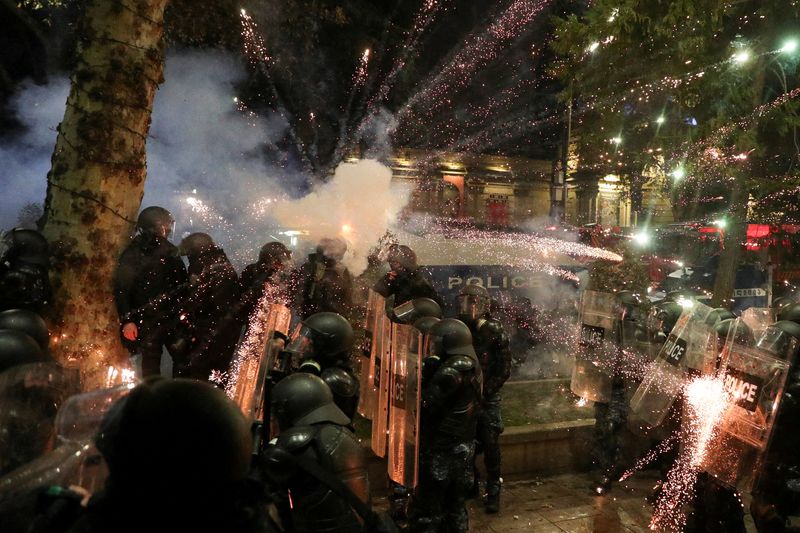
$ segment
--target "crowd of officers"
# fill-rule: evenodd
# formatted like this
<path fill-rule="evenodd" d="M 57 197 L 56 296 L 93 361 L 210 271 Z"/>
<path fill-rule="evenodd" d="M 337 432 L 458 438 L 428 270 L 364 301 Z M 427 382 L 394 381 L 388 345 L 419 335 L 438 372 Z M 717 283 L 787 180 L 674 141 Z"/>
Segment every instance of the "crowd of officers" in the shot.
<path fill-rule="evenodd" d="M 294 269 L 290 251 L 278 241 L 264 244 L 257 260 L 238 275 L 224 252 L 206 233 L 190 233 L 176 246 L 169 242 L 175 223 L 168 211 L 155 205 L 140 212 L 134 237 L 120 256 L 112 284 L 123 343 L 140 365 L 143 381 L 109 409 L 94 440 L 109 470 L 104 489 L 88 498 L 77 489 L 51 487 L 12 503 L 0 501 L 0 522 L 10 515 L 8 531 L 140 531 L 145 529 L 193 531 L 395 531 L 398 523 L 416 532 L 468 532 L 466 500 L 480 494 L 474 455 L 484 453 L 486 512 L 498 513 L 502 484 L 498 438 L 502 431 L 501 390 L 511 371 L 510 343 L 501 323 L 490 315 L 491 300 L 485 287 L 467 285 L 457 298 L 457 318 L 441 318 L 443 303 L 407 246 L 393 244 L 384 257 L 370 258 L 373 268 L 387 261 L 390 269 L 369 288 L 386 298 L 388 319 L 412 325 L 429 338 L 422 362 L 418 485 L 412 490 L 393 483 L 390 516 L 372 511 L 364 448 L 353 432 L 361 385 L 353 367 L 357 306 L 356 281 L 342 262 L 347 246 L 340 238 L 323 239 L 305 263 Z M 50 362 L 46 326 L 38 315 L 50 302 L 47 242 L 32 229 L 8 232 L 0 280 L 4 313 L 0 313 L 0 372 L 39 361 Z M 264 301 L 290 306 L 300 323 L 290 336 L 275 335 L 275 340 L 293 363 L 270 390 L 269 407 L 278 437 L 253 449 L 253 434 L 239 408 L 221 390 L 243 331 Z M 160 377 L 165 349 L 173 361 L 173 380 Z M 1 465 L 0 478 L 25 462 Z M 13 327 L 2 322 L 5 314 L 18 316 Z M 15 435 L 0 435 L 0 441 L 13 440 Z"/>

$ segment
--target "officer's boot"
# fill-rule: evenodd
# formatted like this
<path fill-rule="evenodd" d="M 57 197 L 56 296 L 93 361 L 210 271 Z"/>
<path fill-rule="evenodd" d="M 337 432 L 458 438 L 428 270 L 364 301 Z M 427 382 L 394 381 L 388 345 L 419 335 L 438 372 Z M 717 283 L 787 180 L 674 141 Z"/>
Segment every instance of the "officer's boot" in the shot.
<path fill-rule="evenodd" d="M 500 497 L 502 482 L 502 478 L 497 479 L 492 479 L 487 481 L 487 493 L 485 505 L 485 509 L 488 514 L 494 514 L 500 511 Z"/>

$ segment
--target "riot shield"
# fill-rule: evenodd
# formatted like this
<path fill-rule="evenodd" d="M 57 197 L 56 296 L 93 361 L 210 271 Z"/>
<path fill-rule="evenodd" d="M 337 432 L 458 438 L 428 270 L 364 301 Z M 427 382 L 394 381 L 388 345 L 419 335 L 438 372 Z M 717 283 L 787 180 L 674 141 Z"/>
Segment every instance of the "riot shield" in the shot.
<path fill-rule="evenodd" d="M 422 334 L 413 326 L 395 323 L 392 325 L 391 372 L 391 390 L 389 410 L 388 454 L 388 471 L 390 479 L 408 488 L 413 488 L 417 485 L 418 462 L 420 391 Z"/>
<path fill-rule="evenodd" d="M 274 340 L 275 331 L 287 335 L 291 320 L 291 311 L 283 304 L 270 302 L 263 297 L 251 318 L 249 325 L 242 340 L 237 348 L 235 357 L 230 366 L 226 394 L 241 408 L 244 415 L 250 420 L 263 420 L 263 410 L 264 388 L 268 374 L 276 367 L 279 346 Z"/>
<path fill-rule="evenodd" d="M 80 390 L 78 371 L 70 371 L 51 363 L 33 363 L 13 367 L 0 374 L 0 477 L 22 465 L 38 458 L 51 448 L 57 411 L 67 398 Z"/>
<path fill-rule="evenodd" d="M 390 382 L 392 366 L 391 361 L 392 323 L 386 315 L 384 298 L 376 294 L 376 302 L 381 306 L 376 309 L 375 326 L 372 337 L 370 370 L 368 375 L 369 387 L 368 393 L 374 401 L 373 408 L 371 448 L 378 457 L 385 457 L 386 453 Z"/>
<path fill-rule="evenodd" d="M 581 306 L 581 334 L 571 381 L 571 391 L 578 396 L 591 401 L 603 403 L 610 402 L 613 374 L 619 347 L 621 309 L 614 294 L 586 290 L 583 295 Z"/>
<path fill-rule="evenodd" d="M 653 341 L 653 335 L 650 329 L 651 322 L 645 313 L 637 314 L 625 315 L 620 322 L 621 332 L 621 347 L 627 351 L 631 351 L 644 361 L 650 361 L 654 358 L 658 351 L 658 347 Z"/>
<path fill-rule="evenodd" d="M 357 412 L 366 419 L 372 420 L 374 416 L 374 411 L 377 400 L 377 389 L 373 385 L 373 377 L 371 373 L 373 360 L 372 354 L 376 333 L 376 318 L 385 313 L 385 299 L 375 291 L 369 290 L 365 321 L 365 331 L 363 343 L 359 359 L 360 369 L 359 383 L 360 387 L 360 398 Z"/>
<path fill-rule="evenodd" d="M 135 384 L 131 383 L 108 389 L 103 389 L 75 395 L 66 400 L 59 410 L 55 420 L 55 449 L 39 458 L 16 469 L 0 479 L 0 500 L 28 492 L 36 488 L 55 485 L 64 486 L 76 485 L 93 492 L 101 488 L 107 475 L 107 468 L 99 452 L 94 445 L 94 438 L 111 406 L 118 400 L 128 394 Z"/>
<path fill-rule="evenodd" d="M 701 468 L 730 486 L 750 491 L 761 460 L 768 444 L 790 367 L 791 361 L 779 358 L 767 351 L 742 345 L 735 341 L 735 335 L 729 335 L 724 352 L 723 372 L 724 388 L 729 398 L 727 406 L 708 445 L 708 450 L 701 463 Z"/>
<path fill-rule="evenodd" d="M 658 426 L 664 419 L 673 403 L 680 394 L 690 373 L 696 375 L 713 373 L 716 359 L 716 336 L 712 327 L 705 322 L 712 309 L 700 303 L 694 303 L 691 307 L 684 310 L 655 359 L 647 367 L 644 378 L 631 400 L 631 407 L 634 415 L 652 427 Z"/>
<path fill-rule="evenodd" d="M 753 332 L 755 338 L 760 338 L 761 336 L 768 326 L 775 322 L 772 309 L 770 308 L 760 308 L 753 307 L 743 310 L 741 318 L 746 325 L 750 327 Z"/>

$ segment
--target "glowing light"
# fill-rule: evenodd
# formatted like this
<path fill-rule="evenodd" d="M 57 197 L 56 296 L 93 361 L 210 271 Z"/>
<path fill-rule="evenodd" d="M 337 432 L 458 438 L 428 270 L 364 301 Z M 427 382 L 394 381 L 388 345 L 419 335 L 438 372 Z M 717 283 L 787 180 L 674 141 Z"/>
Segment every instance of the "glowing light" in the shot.
<path fill-rule="evenodd" d="M 617 17 L 619 12 L 619 8 L 613 8 L 611 13 L 608 19 L 606 20 L 609 22 L 613 22 L 616 18 Z"/>
<path fill-rule="evenodd" d="M 673 170 L 671 174 L 674 179 L 679 180 L 685 177 L 686 173 L 684 169 L 682 167 L 678 167 Z"/>
<path fill-rule="evenodd" d="M 600 45 L 600 43 L 596 41 L 592 43 L 587 47 L 587 51 L 591 53 L 595 52 Z"/>
<path fill-rule="evenodd" d="M 722 229 L 724 229 L 727 225 L 727 221 L 724 219 L 718 219 L 713 221 L 713 224 L 718 227 Z"/>
<path fill-rule="evenodd" d="M 637 233 L 633 235 L 634 242 L 640 246 L 647 246 L 651 240 L 651 236 L 646 232 L 642 231 Z"/>
<path fill-rule="evenodd" d="M 734 63 L 743 64 L 749 61 L 751 57 L 751 53 L 747 50 L 741 50 L 733 55 L 731 59 Z"/>
<path fill-rule="evenodd" d="M 611 142 L 618 145 L 621 144 L 622 140 L 623 139 L 619 136 L 617 136 L 613 138 L 612 137 Z"/>
<path fill-rule="evenodd" d="M 343 224 L 341 228 L 342 233 L 344 233 L 346 234 L 351 232 L 352 231 L 352 227 L 348 224 Z"/>
<path fill-rule="evenodd" d="M 617 176 L 613 174 L 607 174 L 603 179 L 603 181 L 611 183 L 619 182 L 620 178 Z"/>
<path fill-rule="evenodd" d="M 656 119 L 656 123 L 659 124 L 663 124 L 666 120 L 666 118 L 662 115 Z"/>
<path fill-rule="evenodd" d="M 677 302 L 682 308 L 686 309 L 690 309 L 694 307 L 695 303 L 693 300 L 680 297 L 677 301 Z"/>
<path fill-rule="evenodd" d="M 779 50 L 780 52 L 789 53 L 793 53 L 797 50 L 800 45 L 797 39 L 788 39 Z"/>

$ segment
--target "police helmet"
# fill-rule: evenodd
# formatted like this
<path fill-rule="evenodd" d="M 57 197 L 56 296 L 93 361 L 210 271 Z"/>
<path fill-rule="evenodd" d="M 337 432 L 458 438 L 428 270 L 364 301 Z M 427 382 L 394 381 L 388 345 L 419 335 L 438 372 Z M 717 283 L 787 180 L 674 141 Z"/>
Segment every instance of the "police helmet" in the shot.
<path fill-rule="evenodd" d="M 323 422 L 329 422 L 344 425 L 350 423 L 349 419 L 334 402 L 333 395 L 329 386 L 319 377 L 306 373 L 297 373 L 286 377 L 279 381 L 272 390 L 271 401 L 271 410 L 281 430 L 300 425 L 307 425 Z"/>
<path fill-rule="evenodd" d="M 208 250 L 216 248 L 216 246 L 211 236 L 205 233 L 197 232 L 189 235 L 184 238 L 179 245 L 179 254 L 183 256 L 188 256 L 190 257 L 199 255 Z"/>
<path fill-rule="evenodd" d="M 354 343 L 354 333 L 351 325 L 345 318 L 337 313 L 329 312 L 320 312 L 312 315 L 305 319 L 301 324 L 298 331 L 293 335 L 287 350 L 296 353 L 305 358 L 318 357 L 333 357 L 350 351 Z"/>
<path fill-rule="evenodd" d="M 258 262 L 264 264 L 268 264 L 283 263 L 289 261 L 291 258 L 291 253 L 287 247 L 282 243 L 277 241 L 273 241 L 262 246 L 259 253 Z"/>
<path fill-rule="evenodd" d="M 416 253 L 409 247 L 405 245 L 396 245 L 391 248 L 388 254 L 387 261 L 390 263 L 397 263 L 403 270 L 410 271 L 416 270 L 418 266 Z"/>
<path fill-rule="evenodd" d="M 19 365 L 42 362 L 49 362 L 53 361 L 42 350 L 36 340 L 24 332 L 10 329 L 0 329 L 0 372 Z"/>
<path fill-rule="evenodd" d="M 407 324 L 412 324 L 420 318 L 430 316 L 440 318 L 442 314 L 441 306 L 433 300 L 429 298 L 416 298 L 393 308 L 393 313 L 398 321 Z"/>
<path fill-rule="evenodd" d="M 451 318 L 445 318 L 434 324 L 429 333 L 431 339 L 430 348 L 432 354 L 441 357 L 455 355 L 461 355 L 476 358 L 476 354 L 472 342 L 472 335 L 468 326 L 463 322 L 459 320 Z"/>
<path fill-rule="evenodd" d="M 414 322 L 414 327 L 419 331 L 424 334 L 428 334 L 433 326 L 441 320 L 440 318 L 432 316 L 425 316 L 418 319 Z"/>
<path fill-rule="evenodd" d="M 790 321 L 800 323 L 800 303 L 792 303 L 787 305 L 781 309 L 776 318 L 780 321 Z"/>
<path fill-rule="evenodd" d="M 767 351 L 781 358 L 789 360 L 794 356 L 800 345 L 800 326 L 797 322 L 786 320 L 782 320 L 768 326 L 756 344 L 757 347 Z"/>
<path fill-rule="evenodd" d="M 723 320 L 734 319 L 735 315 L 727 309 L 723 308 L 714 308 L 709 314 L 706 319 L 706 323 L 712 326 L 719 322 Z"/>
<path fill-rule="evenodd" d="M 467 284 L 461 289 L 457 298 L 458 308 L 458 314 L 462 319 L 475 320 L 483 316 L 489 311 L 491 303 L 491 299 L 486 288 L 478 284 Z"/>
<path fill-rule="evenodd" d="M 150 206 L 141 211 L 137 219 L 136 227 L 144 233 L 148 233 L 165 238 L 169 238 L 173 231 L 175 222 L 174 218 L 169 211 L 164 208 L 157 206 Z"/>
<path fill-rule="evenodd" d="M 29 229 L 13 229 L 5 234 L 3 239 L 8 249 L 6 255 L 7 259 L 44 266 L 49 266 L 49 248 L 48 243 L 44 236 L 37 231 Z"/>
<path fill-rule="evenodd" d="M 718 336 L 719 342 L 724 343 L 733 331 L 734 336 L 733 340 L 738 344 L 751 347 L 755 344 L 754 334 L 751 328 L 745 323 L 738 319 L 726 319 L 718 322 L 715 327 Z"/>
<path fill-rule="evenodd" d="M 116 402 L 107 413 L 95 438 L 97 448 L 107 462 L 111 479 L 116 486 L 128 491 L 154 490 L 167 495 L 180 496 L 185 489 L 190 495 L 201 491 L 218 492 L 220 488 L 244 479 L 248 472 L 251 458 L 251 443 L 250 428 L 239 407 L 226 396 L 224 392 L 205 381 L 182 379 L 167 380 L 159 377 L 149 379 L 135 387 L 129 394 Z"/>
<path fill-rule="evenodd" d="M 31 311 L 23 309 L 10 309 L 0 313 L 0 330 L 5 329 L 20 331 L 27 334 L 37 342 L 41 350 L 46 353 L 49 345 L 49 332 L 46 324 L 42 318 L 37 314 Z"/>

